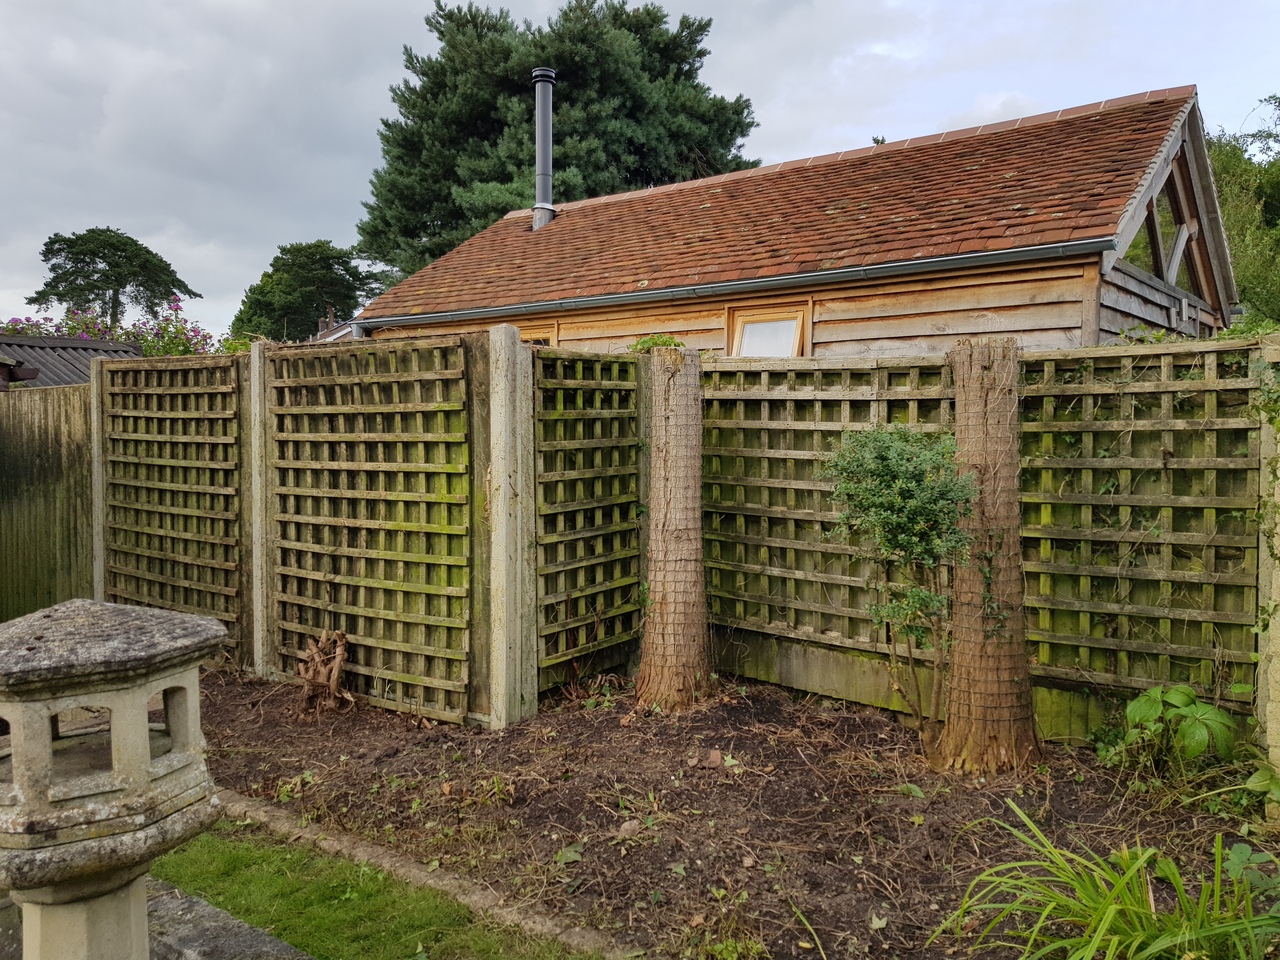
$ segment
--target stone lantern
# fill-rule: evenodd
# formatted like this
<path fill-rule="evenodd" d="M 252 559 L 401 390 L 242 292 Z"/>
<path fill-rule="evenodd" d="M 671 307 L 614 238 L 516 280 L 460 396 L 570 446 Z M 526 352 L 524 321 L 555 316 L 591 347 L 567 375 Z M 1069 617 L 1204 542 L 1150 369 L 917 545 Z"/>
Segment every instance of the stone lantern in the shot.
<path fill-rule="evenodd" d="M 198 667 L 226 639 L 223 625 L 210 617 L 75 599 L 0 625 L 0 734 L 8 732 L 8 750 L 0 750 L 0 884 L 22 908 L 24 960 L 147 960 L 146 876 L 151 860 L 205 830 L 218 816 L 218 803 L 205 761 L 199 718 Z"/>

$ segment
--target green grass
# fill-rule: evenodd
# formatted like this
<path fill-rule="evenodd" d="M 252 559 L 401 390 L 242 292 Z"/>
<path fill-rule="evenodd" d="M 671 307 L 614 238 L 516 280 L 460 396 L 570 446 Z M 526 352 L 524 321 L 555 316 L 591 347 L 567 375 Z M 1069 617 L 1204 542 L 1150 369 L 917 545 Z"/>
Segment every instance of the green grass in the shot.
<path fill-rule="evenodd" d="M 301 846 L 286 844 L 252 829 L 223 821 L 214 829 L 155 862 L 152 874 L 321 960 L 561 960 L 575 955 L 558 943 L 530 938 L 514 930 L 476 919 L 468 909 L 443 894 L 395 880 L 377 870 Z"/>

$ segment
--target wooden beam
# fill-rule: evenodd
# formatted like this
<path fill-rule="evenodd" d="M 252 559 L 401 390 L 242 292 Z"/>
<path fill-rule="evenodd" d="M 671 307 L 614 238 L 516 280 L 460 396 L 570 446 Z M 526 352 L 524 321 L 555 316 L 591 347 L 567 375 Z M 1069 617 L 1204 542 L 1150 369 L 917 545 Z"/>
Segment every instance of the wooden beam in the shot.
<path fill-rule="evenodd" d="M 1168 260 L 1165 280 L 1177 286 L 1177 277 L 1183 256 L 1189 240 L 1195 236 L 1198 231 L 1198 225 L 1196 220 L 1179 224 Z"/>

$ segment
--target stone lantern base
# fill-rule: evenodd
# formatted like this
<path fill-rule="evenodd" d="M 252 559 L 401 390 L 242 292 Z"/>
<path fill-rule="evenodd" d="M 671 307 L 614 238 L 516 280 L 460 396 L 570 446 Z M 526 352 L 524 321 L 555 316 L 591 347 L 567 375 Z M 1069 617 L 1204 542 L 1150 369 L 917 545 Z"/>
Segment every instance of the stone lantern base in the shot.
<path fill-rule="evenodd" d="M 77 892 L 60 887 L 37 891 L 13 891 L 10 896 L 22 906 L 23 960 L 42 960 L 47 957 L 62 960 L 149 960 L 149 939 L 147 923 L 147 879 L 145 865 L 135 877 L 107 893 L 83 891 L 83 898 L 65 902 L 45 902 L 43 896 L 52 901 Z M 42 899 L 32 899 L 33 892 Z"/>

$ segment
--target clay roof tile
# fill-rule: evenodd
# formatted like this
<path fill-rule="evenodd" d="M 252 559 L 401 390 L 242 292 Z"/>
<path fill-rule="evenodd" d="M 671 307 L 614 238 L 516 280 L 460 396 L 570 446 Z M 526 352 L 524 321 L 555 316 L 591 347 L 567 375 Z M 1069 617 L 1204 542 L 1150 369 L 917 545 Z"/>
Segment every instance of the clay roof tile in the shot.
<path fill-rule="evenodd" d="M 805 272 L 982 251 L 1007 250 L 1074 239 L 1114 236 L 1125 207 L 1195 94 L 1193 86 L 1146 93 L 1035 116 L 561 205 L 554 220 L 535 234 L 530 229 L 531 211 L 515 211 L 372 302 L 361 315 L 361 320 L 500 307 L 738 279 L 779 277 Z"/>

